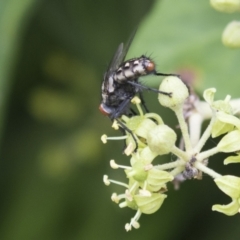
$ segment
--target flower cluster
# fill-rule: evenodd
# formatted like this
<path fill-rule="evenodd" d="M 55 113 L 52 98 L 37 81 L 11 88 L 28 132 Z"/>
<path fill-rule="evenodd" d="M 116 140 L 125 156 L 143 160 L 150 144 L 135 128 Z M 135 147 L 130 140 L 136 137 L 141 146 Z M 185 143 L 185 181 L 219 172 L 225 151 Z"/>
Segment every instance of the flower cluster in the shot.
<path fill-rule="evenodd" d="M 240 46 L 240 21 L 231 21 L 226 27 L 222 35 L 222 41 L 225 46 L 232 48 L 239 48 Z M 240 0 L 211 0 L 210 2 L 212 6 L 212 7 L 218 11 L 228 13 L 240 12 Z"/>
<path fill-rule="evenodd" d="M 138 220 L 142 214 L 151 214 L 157 211 L 162 205 L 164 200 L 166 199 L 167 183 L 172 182 L 177 187 L 183 181 L 190 179 L 201 179 L 202 172 L 212 177 L 218 187 L 232 199 L 231 203 L 227 205 L 213 205 L 212 210 L 218 211 L 228 215 L 234 215 L 240 211 L 240 178 L 232 175 L 223 176 L 207 166 L 210 157 L 220 152 L 231 153 L 235 155 L 229 157 L 224 160 L 224 164 L 235 163 L 240 162 L 240 119 L 235 115 L 239 113 L 239 102 L 231 99 L 229 95 L 223 100 L 214 100 L 216 89 L 213 88 L 205 90 L 203 97 L 205 101 L 200 101 L 196 98 L 186 113 L 186 105 L 191 97 L 188 88 L 179 78 L 171 76 L 164 79 L 161 84 L 159 90 L 172 93 L 171 97 L 159 93 L 158 99 L 160 104 L 174 111 L 178 120 L 182 140 L 180 146 L 177 146 L 177 136 L 174 130 L 165 124 L 161 117 L 155 113 L 143 113 L 140 100 L 136 97 L 132 100 L 138 110 L 139 114 L 131 117 L 123 115 L 119 121 L 127 127 L 126 136 L 116 137 L 112 137 L 102 136 L 102 140 L 105 144 L 107 140 L 116 139 L 124 139 L 126 145 L 125 154 L 130 157 L 130 162 L 129 166 L 118 165 L 114 160 L 110 160 L 110 164 L 113 169 L 124 169 L 127 179 L 126 183 L 119 182 L 108 178 L 108 176 L 104 175 L 104 183 L 107 185 L 114 183 L 122 186 L 126 189 L 120 194 L 113 193 L 112 200 L 122 208 L 127 207 L 136 210 L 136 214 L 125 227 L 127 231 L 140 226 Z M 175 156 L 175 161 L 170 160 L 168 163 L 154 165 L 154 160 L 158 157 L 169 153 Z M 214 138 L 223 136 L 216 147 L 206 150 L 202 150 L 206 142 L 210 137 Z M 201 136 L 201 123 L 210 117 L 209 124 Z M 116 130 L 120 127 L 118 122 L 114 122 L 113 126 Z"/>

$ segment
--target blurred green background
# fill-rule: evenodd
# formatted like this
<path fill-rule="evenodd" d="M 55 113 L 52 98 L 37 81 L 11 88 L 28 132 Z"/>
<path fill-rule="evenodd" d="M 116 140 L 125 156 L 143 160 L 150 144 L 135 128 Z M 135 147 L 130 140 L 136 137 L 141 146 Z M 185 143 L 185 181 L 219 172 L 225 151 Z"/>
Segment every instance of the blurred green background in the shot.
<path fill-rule="evenodd" d="M 202 94 L 202 90 L 209 87 L 217 87 L 217 97 L 222 98 L 228 93 L 234 97 L 239 96 L 240 82 L 240 52 L 227 49 L 221 44 L 221 34 L 226 24 L 240 15 L 231 15 L 215 12 L 210 6 L 208 1 L 175 0 L 163 1 L 148 1 L 126 0 L 119 1 L 59 0 L 0 0 L 0 136 L 1 143 L 0 174 L 0 240 L 51 240 L 140 239 L 238 239 L 240 234 L 240 216 L 229 217 L 210 210 L 215 203 L 226 204 L 231 201 L 218 190 L 210 177 L 204 176 L 202 181 L 195 180 L 184 183 L 179 191 L 174 191 L 171 185 L 166 201 L 158 212 L 149 216 L 142 216 L 140 220 L 141 228 L 128 233 L 124 231 L 124 226 L 135 213 L 129 209 L 121 209 L 110 200 L 111 193 L 123 190 L 111 185 L 107 187 L 102 183 L 103 174 L 108 174 L 115 179 L 124 180 L 123 172 L 109 169 L 109 160 L 113 158 L 119 163 L 128 165 L 128 159 L 121 154 L 123 142 L 109 142 L 106 146 L 101 143 L 100 136 L 105 133 L 109 135 L 121 135 L 112 130 L 110 120 L 102 116 L 98 110 L 102 77 L 111 58 L 119 43 L 126 40 L 137 26 L 138 30 L 129 52 L 129 57 L 136 57 L 143 54 L 152 55 L 161 72 L 181 72 L 185 78 L 192 80 L 196 91 Z M 160 112 L 164 120 L 173 127 L 177 124 L 171 111 L 160 108 L 153 93 L 146 93 L 146 100 L 152 111 Z M 235 165 L 222 168 L 224 155 L 219 155 L 210 161 L 210 165 L 224 174 L 230 173 L 239 175 L 240 166 Z M 147 77 L 142 81 L 156 87 L 160 81 L 157 77 Z M 213 140 L 209 146 L 216 144 Z"/>

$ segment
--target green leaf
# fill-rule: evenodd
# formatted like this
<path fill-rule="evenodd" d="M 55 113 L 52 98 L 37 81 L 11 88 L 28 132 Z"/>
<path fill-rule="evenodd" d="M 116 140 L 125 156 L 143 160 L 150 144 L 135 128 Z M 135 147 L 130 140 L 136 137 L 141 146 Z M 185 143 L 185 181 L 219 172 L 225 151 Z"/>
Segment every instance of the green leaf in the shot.
<path fill-rule="evenodd" d="M 144 53 L 151 54 L 157 65 L 157 70 L 161 72 L 179 72 L 188 74 L 182 74 L 182 78 L 188 80 L 191 74 L 190 80 L 195 88 L 201 92 L 206 89 L 212 87 L 216 88 L 220 97 L 225 97 L 227 93 L 234 97 L 239 97 L 239 82 L 240 70 L 239 66 L 240 58 L 239 51 L 227 49 L 221 42 L 222 33 L 226 25 L 235 18 L 239 18 L 239 14 L 228 14 L 220 13 L 211 8 L 209 1 L 199 1 L 185 0 L 177 1 L 169 0 L 167 1 L 157 1 L 152 12 L 144 21 L 138 31 L 130 52 L 132 56 L 137 56 Z M 159 78 L 154 77 L 155 83 L 159 83 Z"/>
<path fill-rule="evenodd" d="M 11 85 L 11 81 L 13 69 L 12 68 L 14 67 L 22 37 L 28 19 L 31 13 L 30 8 L 38 1 L 34 0 L 20 0 L 22 1 L 14 0 L 2 0 L 0 3 L 0 97 L 1 101 L 0 106 L 0 138 L 1 134 L 5 115 L 5 108 L 7 101 L 8 96 Z"/>

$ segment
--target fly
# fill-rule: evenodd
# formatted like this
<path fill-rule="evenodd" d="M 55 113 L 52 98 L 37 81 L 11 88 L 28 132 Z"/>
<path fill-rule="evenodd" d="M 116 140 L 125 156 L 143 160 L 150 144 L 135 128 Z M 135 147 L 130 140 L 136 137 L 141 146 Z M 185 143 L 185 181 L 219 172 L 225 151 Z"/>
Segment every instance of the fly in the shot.
<path fill-rule="evenodd" d="M 111 120 L 116 119 L 120 117 L 124 114 L 128 115 L 129 106 L 132 99 L 136 94 L 139 94 L 142 101 L 141 91 L 148 90 L 159 93 L 167 95 L 171 98 L 171 93 L 163 92 L 156 89 L 145 86 L 138 81 L 139 77 L 152 74 L 159 76 L 176 76 L 176 74 L 172 74 L 158 73 L 155 68 L 155 63 L 149 58 L 143 55 L 138 58 L 134 58 L 127 61 L 124 61 L 126 55 L 135 34 L 133 34 L 125 48 L 123 43 L 120 44 L 105 74 L 104 75 L 104 79 L 102 85 L 102 100 L 99 109 L 103 114 L 109 116 Z"/>
<path fill-rule="evenodd" d="M 129 108 L 131 101 L 136 94 L 139 94 L 141 100 L 144 107 L 146 111 L 148 111 L 141 94 L 143 90 L 147 90 L 167 95 L 171 98 L 171 93 L 160 91 L 157 89 L 151 88 L 144 85 L 139 82 L 139 77 L 145 76 L 151 74 L 159 76 L 178 76 L 175 74 L 170 74 L 160 73 L 156 71 L 156 66 L 153 60 L 143 55 L 139 58 L 135 58 L 125 61 L 124 60 L 136 32 L 134 32 L 125 47 L 123 43 L 120 44 L 115 53 L 104 76 L 104 79 L 102 83 L 102 100 L 99 109 L 102 114 L 109 116 L 111 120 L 116 120 L 120 124 L 123 129 L 131 134 L 136 143 L 137 143 L 135 138 L 131 130 L 126 127 L 119 119 L 123 114 L 130 116 Z"/>

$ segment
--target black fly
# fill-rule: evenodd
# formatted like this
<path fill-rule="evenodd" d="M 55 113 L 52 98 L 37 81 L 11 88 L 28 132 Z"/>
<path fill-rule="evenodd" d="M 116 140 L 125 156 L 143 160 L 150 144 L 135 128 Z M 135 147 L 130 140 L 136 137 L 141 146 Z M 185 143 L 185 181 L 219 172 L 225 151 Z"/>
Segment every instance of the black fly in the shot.
<path fill-rule="evenodd" d="M 176 76 L 176 74 L 170 74 L 158 73 L 155 69 L 155 63 L 149 58 L 143 55 L 138 58 L 134 58 L 127 61 L 124 61 L 126 55 L 134 36 L 134 33 L 125 47 L 123 43 L 120 44 L 104 76 L 104 79 L 102 85 L 102 101 L 100 105 L 99 110 L 105 115 L 109 116 L 113 120 L 118 118 L 122 115 L 127 113 L 130 103 L 132 99 L 138 92 L 140 95 L 143 90 L 148 90 L 167 95 L 171 98 L 171 93 L 163 92 L 153 88 L 150 88 L 139 83 L 138 79 L 142 76 L 151 74 L 163 76 Z"/>
<path fill-rule="evenodd" d="M 158 73 L 155 68 L 155 63 L 149 58 L 143 55 L 138 58 L 134 58 L 124 62 L 125 57 L 133 39 L 135 32 L 132 36 L 125 47 L 123 43 L 120 44 L 115 53 L 104 76 L 104 79 L 102 85 L 102 100 L 99 109 L 103 114 L 109 116 L 111 120 L 116 120 L 120 124 L 122 128 L 130 133 L 136 142 L 136 140 L 130 129 L 127 128 L 118 118 L 124 114 L 129 116 L 129 106 L 133 97 L 137 94 L 139 94 L 143 105 L 146 111 L 147 110 L 142 97 L 141 92 L 144 90 L 148 90 L 159 93 L 167 95 L 171 98 L 171 93 L 163 92 L 153 88 L 150 88 L 141 84 L 138 80 L 141 76 L 152 74 L 160 76 L 176 76 L 176 74 L 170 74 Z"/>

